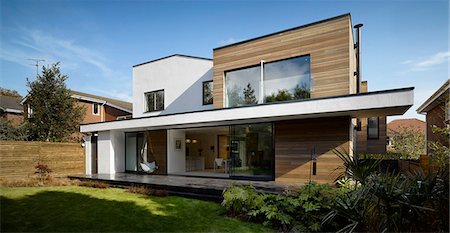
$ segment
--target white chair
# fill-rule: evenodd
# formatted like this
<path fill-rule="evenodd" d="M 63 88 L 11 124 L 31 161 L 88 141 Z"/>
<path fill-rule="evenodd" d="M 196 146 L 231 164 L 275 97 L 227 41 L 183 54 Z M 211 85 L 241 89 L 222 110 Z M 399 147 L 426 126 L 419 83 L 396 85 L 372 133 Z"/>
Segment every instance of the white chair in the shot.
<path fill-rule="evenodd" d="M 156 171 L 159 167 L 157 166 L 155 161 L 151 162 L 148 162 L 140 163 L 140 165 L 144 172 L 148 173 L 152 173 Z"/>
<path fill-rule="evenodd" d="M 224 161 L 223 158 L 215 158 L 214 163 L 214 172 L 216 169 L 216 167 L 221 168 L 224 164 L 223 165 Z"/>

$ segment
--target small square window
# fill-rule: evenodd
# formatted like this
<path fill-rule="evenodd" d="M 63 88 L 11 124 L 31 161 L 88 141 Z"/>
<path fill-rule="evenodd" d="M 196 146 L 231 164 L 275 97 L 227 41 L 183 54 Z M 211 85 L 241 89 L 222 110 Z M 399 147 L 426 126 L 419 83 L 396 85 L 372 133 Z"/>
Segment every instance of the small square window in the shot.
<path fill-rule="evenodd" d="M 99 104 L 97 103 L 93 103 L 92 110 L 93 115 L 99 115 Z"/>
<path fill-rule="evenodd" d="M 378 139 L 379 137 L 379 118 L 377 117 L 370 117 L 369 119 L 368 117 L 367 132 L 367 138 L 370 139 Z"/>
<path fill-rule="evenodd" d="M 203 82 L 203 105 L 206 105 L 213 104 L 213 81 L 207 81 Z"/>
<path fill-rule="evenodd" d="M 164 110 L 164 90 L 158 90 L 160 91 L 156 91 L 145 93 L 146 105 L 146 112 L 149 112 L 160 111 Z"/>

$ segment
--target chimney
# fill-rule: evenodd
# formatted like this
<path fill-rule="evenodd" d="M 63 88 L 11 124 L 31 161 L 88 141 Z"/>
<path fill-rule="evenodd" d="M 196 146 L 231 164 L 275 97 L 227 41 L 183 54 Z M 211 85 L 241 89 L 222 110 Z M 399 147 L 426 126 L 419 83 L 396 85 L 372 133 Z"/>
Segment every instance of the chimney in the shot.
<path fill-rule="evenodd" d="M 360 93 L 361 91 L 361 78 L 362 80 L 361 71 L 361 26 L 362 28 L 363 24 L 358 24 L 353 27 L 356 29 L 356 43 L 354 46 L 355 49 L 357 49 L 356 52 L 356 73 L 355 71 L 356 77 L 356 86 L 357 88 L 356 93 Z"/>

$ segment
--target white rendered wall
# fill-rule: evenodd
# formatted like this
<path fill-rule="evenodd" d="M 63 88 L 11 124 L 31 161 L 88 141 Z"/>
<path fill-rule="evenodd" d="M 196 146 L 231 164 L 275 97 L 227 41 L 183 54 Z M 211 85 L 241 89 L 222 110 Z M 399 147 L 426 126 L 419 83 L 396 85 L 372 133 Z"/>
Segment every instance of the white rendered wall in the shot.
<path fill-rule="evenodd" d="M 91 136 L 87 136 L 83 137 L 84 142 L 85 154 L 85 174 L 87 175 L 91 175 L 92 166 L 91 163 L 92 165 L 91 157 L 92 159 L 91 150 Z"/>
<path fill-rule="evenodd" d="M 113 130 L 111 132 L 111 139 L 112 151 L 111 155 L 114 159 L 114 172 L 125 172 L 125 133 L 121 131 Z"/>
<path fill-rule="evenodd" d="M 113 174 L 117 172 L 125 172 L 125 147 L 124 149 L 125 144 L 124 133 L 118 130 L 112 130 L 110 131 L 102 131 L 98 133 L 98 174 Z"/>
<path fill-rule="evenodd" d="M 133 118 L 173 113 L 212 109 L 214 105 L 203 105 L 202 98 L 202 82 L 212 80 L 213 78 L 213 62 L 209 60 L 185 57 L 181 56 L 175 56 L 142 65 L 133 68 Z M 145 113 L 145 108 L 146 102 L 144 97 L 144 93 L 154 91 L 161 90 L 164 89 L 164 99 L 165 111 Z"/>
<path fill-rule="evenodd" d="M 110 174 L 114 173 L 114 160 L 112 156 L 111 155 L 112 151 L 111 138 L 111 131 L 100 131 L 102 132 L 98 132 L 98 145 L 97 143 L 98 149 L 98 174 Z"/>
<path fill-rule="evenodd" d="M 183 172 L 187 171 L 186 170 L 185 166 L 186 162 L 185 151 L 185 132 L 182 130 L 168 130 L 167 133 L 168 149 L 167 170 L 168 174 Z M 181 140 L 181 150 L 176 150 L 175 147 L 175 140 L 178 140 L 176 139 Z"/>

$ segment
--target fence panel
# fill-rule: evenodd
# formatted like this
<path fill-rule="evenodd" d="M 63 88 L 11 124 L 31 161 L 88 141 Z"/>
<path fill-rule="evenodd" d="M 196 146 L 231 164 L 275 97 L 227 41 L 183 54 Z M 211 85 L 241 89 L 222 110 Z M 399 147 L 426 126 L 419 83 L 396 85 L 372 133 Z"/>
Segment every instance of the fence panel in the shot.
<path fill-rule="evenodd" d="M 26 178 L 32 176 L 35 170 L 35 165 L 40 161 L 44 164 L 48 165 L 53 172 L 51 174 L 56 177 L 80 174 L 84 174 L 85 170 L 85 163 L 84 150 L 80 143 L 65 143 L 43 142 L 15 141 L 0 141 L 0 178 Z"/>

